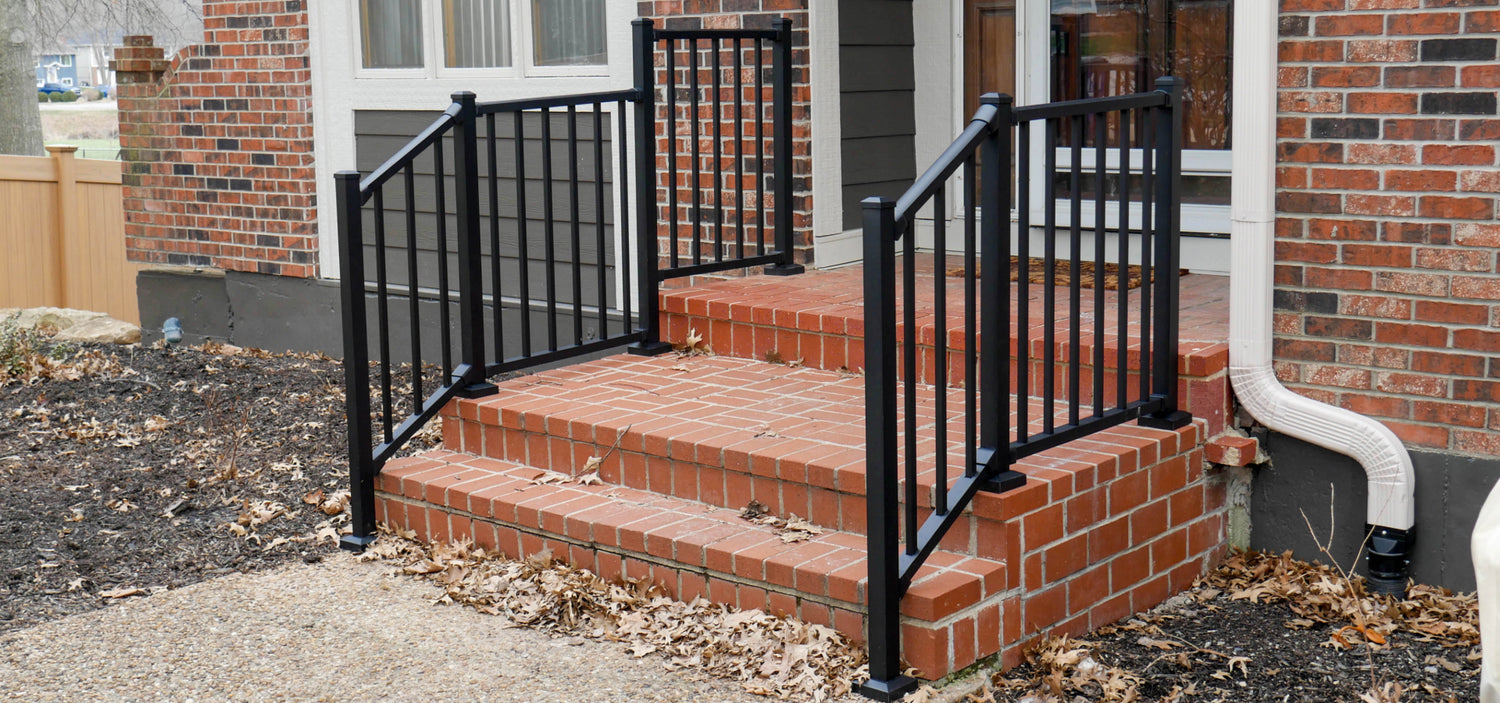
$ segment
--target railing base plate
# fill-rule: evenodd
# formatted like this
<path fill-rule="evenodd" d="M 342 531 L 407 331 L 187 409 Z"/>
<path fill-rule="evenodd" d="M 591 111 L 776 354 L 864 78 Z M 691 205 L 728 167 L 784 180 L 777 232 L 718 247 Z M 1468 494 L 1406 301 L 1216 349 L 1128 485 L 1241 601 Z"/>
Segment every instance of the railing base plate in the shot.
<path fill-rule="evenodd" d="M 787 276 L 801 274 L 805 272 L 805 267 L 800 264 L 771 264 L 763 267 L 763 274 L 773 276 Z"/>
<path fill-rule="evenodd" d="M 1027 480 L 1026 475 L 1013 469 L 1000 472 L 982 483 L 980 490 L 991 493 L 1001 493 L 1025 487 Z"/>
<path fill-rule="evenodd" d="M 376 534 L 372 534 L 367 536 L 345 535 L 340 539 L 339 545 L 341 549 L 355 553 L 361 553 L 378 538 Z"/>
<path fill-rule="evenodd" d="M 641 342 L 628 346 L 627 350 L 629 354 L 641 356 L 654 356 L 666 353 L 673 350 L 672 344 L 662 341 L 654 342 Z"/>
<path fill-rule="evenodd" d="M 1139 426 L 1165 430 L 1176 430 L 1189 424 L 1192 420 L 1192 415 L 1185 411 L 1178 410 L 1164 415 L 1142 415 L 1138 420 Z"/>
<path fill-rule="evenodd" d="M 457 397 L 471 399 L 484 397 L 498 393 L 498 388 L 494 383 L 482 382 L 469 385 L 463 388 L 457 395 Z"/>
<path fill-rule="evenodd" d="M 871 680 L 866 681 L 860 686 L 859 693 L 868 698 L 879 701 L 894 701 L 899 700 L 909 693 L 917 689 L 918 683 L 915 678 L 899 675 L 891 679 L 883 681 Z"/>

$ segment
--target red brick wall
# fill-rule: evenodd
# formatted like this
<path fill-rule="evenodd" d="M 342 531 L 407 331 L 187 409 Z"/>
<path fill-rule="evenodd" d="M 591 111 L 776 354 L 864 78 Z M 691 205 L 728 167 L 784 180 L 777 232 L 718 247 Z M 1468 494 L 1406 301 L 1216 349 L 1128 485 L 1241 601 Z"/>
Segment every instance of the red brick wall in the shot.
<path fill-rule="evenodd" d="M 718 29 L 769 28 L 773 19 L 783 17 L 793 20 L 792 87 L 793 169 L 793 239 L 799 263 L 812 261 L 811 137 L 807 0 L 648 0 L 637 3 L 639 16 L 655 19 L 659 28 L 680 29 L 713 28 Z M 701 237 L 711 243 L 715 235 L 715 198 L 722 190 L 725 242 L 736 239 L 739 219 L 743 217 L 747 243 L 758 236 L 759 211 L 753 177 L 755 146 L 752 56 L 751 43 L 745 41 L 742 64 L 746 98 L 742 146 L 747 157 L 744 208 L 735 205 L 733 106 L 733 49 L 726 46 L 721 52 L 722 75 L 721 88 L 722 113 L 718 116 L 724 153 L 722 181 L 714 182 L 712 83 L 713 69 L 706 52 L 699 57 L 699 143 L 701 147 L 699 190 Z M 658 202 L 663 203 L 660 250 L 665 257 L 671 250 L 667 188 L 676 188 L 678 248 L 684 264 L 690 264 L 693 217 L 692 160 L 686 155 L 691 136 L 689 72 L 686 44 L 679 41 L 677 57 L 677 182 L 671 185 L 668 170 L 666 97 L 658 93 L 658 113 L 663 122 L 658 125 Z M 764 108 L 766 175 L 763 192 L 765 211 L 764 235 L 768 248 L 774 245 L 774 221 L 772 124 L 771 43 L 765 43 Z M 666 83 L 665 52 L 658 47 L 656 85 L 660 88 Z M 746 249 L 752 255 L 758 251 L 748 243 Z M 705 257 L 712 256 L 712 248 L 704 248 Z"/>
<path fill-rule="evenodd" d="M 135 262 L 188 265 L 302 277 L 317 275 L 315 189 L 307 13 L 303 0 L 265 0 L 257 2 L 203 0 L 204 42 L 183 49 L 167 63 L 148 37 L 133 37 L 117 54 L 119 105 L 128 258 Z"/>
<path fill-rule="evenodd" d="M 1500 79 L 1496 48 L 1500 17 L 1497 0 L 1282 0 L 1279 78 L 1276 369 L 1279 379 L 1304 395 L 1379 418 L 1411 446 L 1478 455 L 1500 455 L 1500 224 L 1496 223 L 1500 129 L 1495 98 Z"/>

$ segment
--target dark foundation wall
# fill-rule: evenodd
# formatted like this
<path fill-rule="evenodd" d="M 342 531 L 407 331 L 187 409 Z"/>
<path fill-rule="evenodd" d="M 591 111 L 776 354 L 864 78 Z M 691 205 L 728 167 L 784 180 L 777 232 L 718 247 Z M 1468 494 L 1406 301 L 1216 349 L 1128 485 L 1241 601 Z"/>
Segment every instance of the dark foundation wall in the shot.
<path fill-rule="evenodd" d="M 1264 441 L 1272 463 L 1256 470 L 1252 486 L 1251 513 L 1252 525 L 1251 548 L 1277 552 L 1291 548 L 1298 558 L 1327 563 L 1329 558 L 1319 552 L 1306 523 L 1326 542 L 1330 523 L 1330 496 L 1332 492 L 1333 555 L 1345 568 L 1356 560 L 1366 518 L 1366 476 L 1358 463 L 1343 455 L 1274 432 Z M 1417 537 L 1411 565 L 1414 581 L 1468 592 L 1476 589 L 1469 547 L 1474 522 L 1490 490 L 1500 477 L 1500 459 L 1421 451 L 1411 451 L 1416 479 L 1415 510 Z"/>
<path fill-rule="evenodd" d="M 162 338 L 161 326 L 168 317 L 180 318 L 185 343 L 194 344 L 209 340 L 276 351 L 318 351 L 341 357 L 342 353 L 338 282 L 210 269 L 158 268 L 144 270 L 137 276 L 137 295 L 140 307 L 144 342 L 149 343 Z"/>

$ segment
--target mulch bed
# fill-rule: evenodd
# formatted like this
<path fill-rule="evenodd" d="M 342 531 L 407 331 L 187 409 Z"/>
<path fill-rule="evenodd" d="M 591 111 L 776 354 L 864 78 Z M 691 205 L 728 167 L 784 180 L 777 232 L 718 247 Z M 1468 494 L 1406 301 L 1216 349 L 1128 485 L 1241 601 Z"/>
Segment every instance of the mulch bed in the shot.
<path fill-rule="evenodd" d="M 220 574 L 263 569 L 298 560 L 312 562 L 333 549 L 348 519 L 342 369 L 338 361 L 314 355 L 278 356 L 234 348 L 57 347 L 37 337 L 28 345 L 0 339 L 0 498 L 0 633 L 103 606 L 113 601 L 191 584 Z M 7 379 L 5 364 L 23 369 L 26 353 L 41 361 L 40 367 Z"/>
<path fill-rule="evenodd" d="M 1053 284 L 1057 286 L 1069 286 L 1072 281 L 1071 259 L 1056 258 L 1053 265 L 1054 279 Z M 1027 281 L 1033 284 L 1046 284 L 1046 267 L 1044 258 L 1030 257 L 1027 263 Z M 1109 290 L 1119 290 L 1121 285 L 1121 267 L 1116 263 L 1104 263 L 1102 288 Z M 1094 289 L 1096 281 L 1094 261 L 1080 261 L 1079 287 L 1085 289 Z M 1127 290 L 1139 288 L 1143 281 L 1142 267 L 1138 265 L 1126 265 L 1124 275 L 1124 282 Z M 1019 281 L 1021 273 L 1021 261 L 1019 256 L 1010 256 L 1010 281 Z M 967 269 L 961 266 L 947 268 L 945 274 L 950 277 L 963 277 Z M 1180 269 L 1179 276 L 1189 275 L 1189 269 Z"/>
<path fill-rule="evenodd" d="M 18 352 L 0 338 L 0 563 L 0 633 L 228 573 L 322 559 L 347 523 L 342 371 L 338 361 L 311 355 L 275 355 L 231 348 L 54 347 L 40 343 L 41 363 L 13 377 Z M 1473 599 L 1419 586 L 1407 602 L 1361 600 L 1359 581 L 1341 581 L 1338 572 L 1277 556 L 1241 555 L 1163 608 L 1078 639 L 1041 642 L 1025 665 L 993 678 L 992 688 L 964 698 L 977 701 L 1345 701 L 1474 701 L 1479 667 L 1477 617 Z M 435 445 L 436 431 L 422 434 L 410 451 Z"/>

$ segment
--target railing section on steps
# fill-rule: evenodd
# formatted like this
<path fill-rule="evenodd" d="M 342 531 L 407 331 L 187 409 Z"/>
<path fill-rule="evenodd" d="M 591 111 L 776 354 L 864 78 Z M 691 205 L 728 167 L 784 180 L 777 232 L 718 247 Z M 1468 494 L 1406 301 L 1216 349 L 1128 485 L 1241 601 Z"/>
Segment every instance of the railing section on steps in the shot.
<path fill-rule="evenodd" d="M 769 274 L 796 274 L 792 210 L 791 20 L 776 19 L 768 30 L 658 30 L 649 19 L 634 21 L 634 87 L 624 90 L 501 102 L 478 102 L 474 94 L 462 91 L 432 124 L 366 177 L 353 170 L 336 173 L 353 531 L 341 543 L 360 550 L 376 536 L 374 477 L 451 399 L 495 393 L 489 377 L 628 345 L 636 354 L 666 351 L 658 323 L 658 289 L 668 279 L 763 265 Z"/>
<path fill-rule="evenodd" d="M 1161 78 L 1154 92 L 1016 108 L 1008 96 L 988 94 L 963 133 L 897 202 L 873 197 L 863 201 L 865 298 L 870 680 L 861 687 L 865 696 L 894 701 L 917 686 L 900 668 L 900 600 L 916 573 L 979 490 L 1002 492 L 1025 484 L 1026 477 L 1011 467 L 1019 459 L 1130 420 L 1175 429 L 1191 419 L 1177 407 L 1180 133 L 1180 85 L 1175 79 Z M 1032 232 L 1032 153 L 1042 153 L 1041 228 Z M 1032 311 L 1033 239 L 1041 245 L 1040 311 Z M 931 291 L 919 291 L 919 275 L 930 255 Z M 1138 261 L 1139 290 L 1130 291 L 1131 261 Z M 1113 265 L 1117 291 L 1107 294 L 1107 264 Z M 1039 358 L 1034 358 L 1033 325 L 1041 327 Z M 1059 256 L 1066 265 L 1066 285 L 1058 285 Z M 956 289 L 958 310 L 950 310 L 949 285 Z M 955 439 L 963 449 L 950 458 Z"/>

